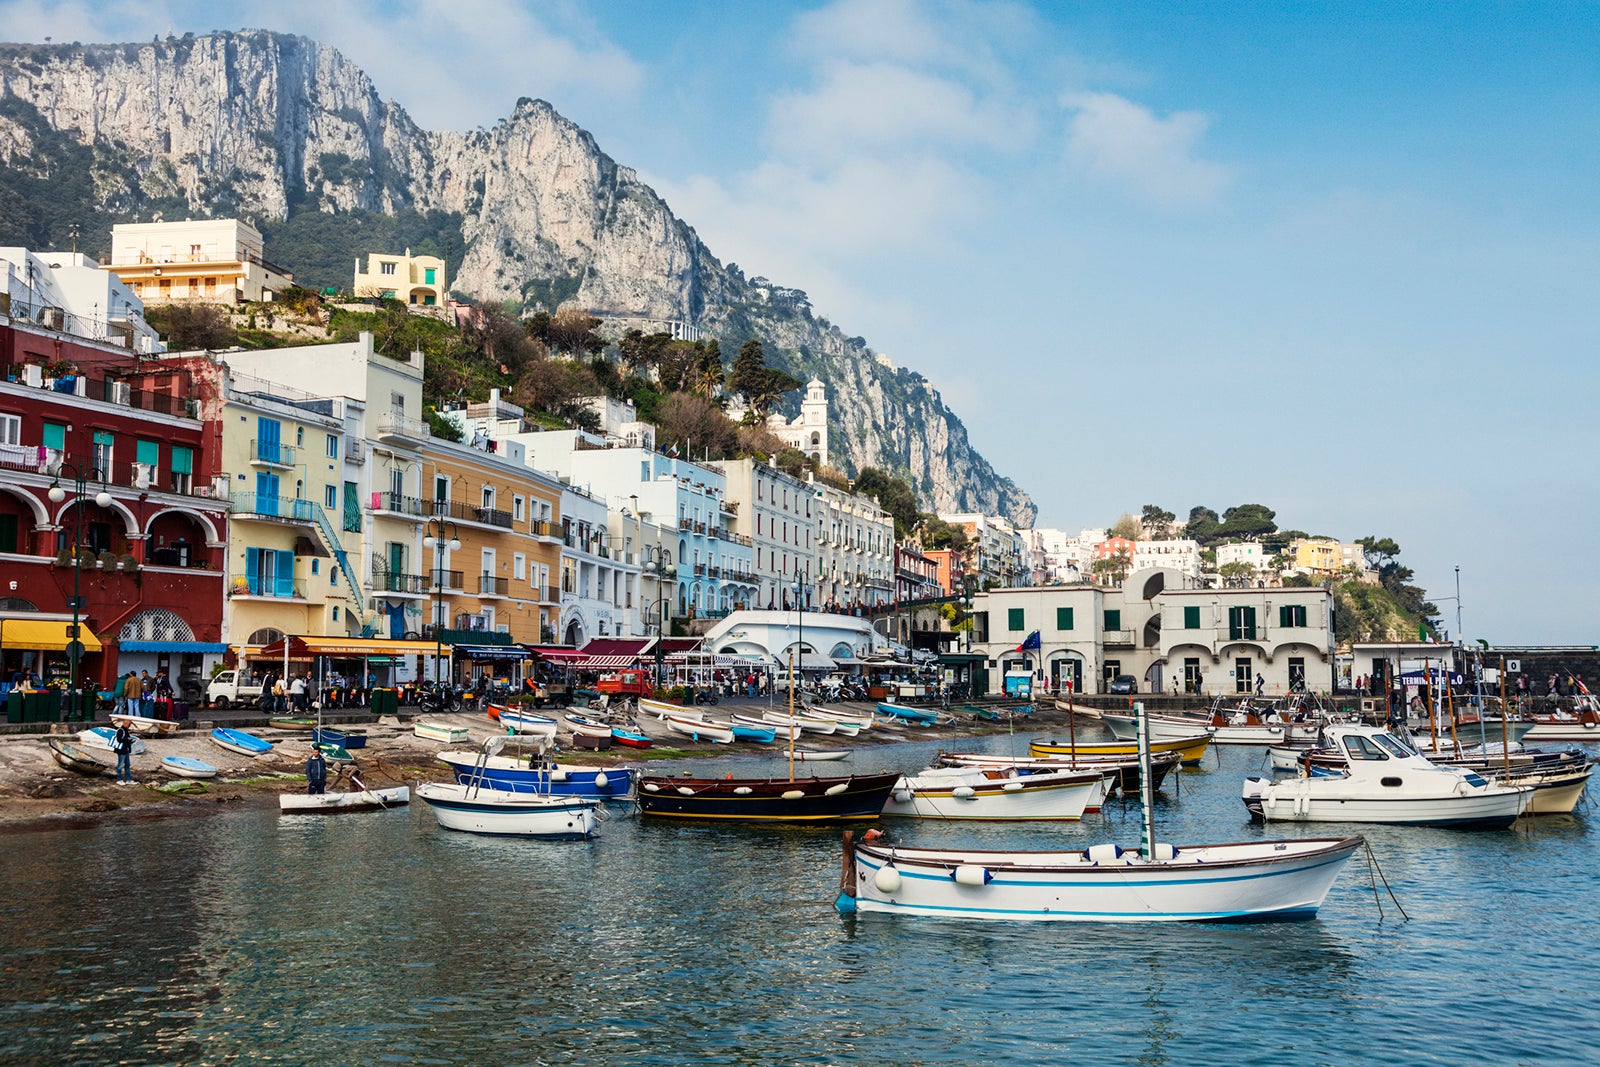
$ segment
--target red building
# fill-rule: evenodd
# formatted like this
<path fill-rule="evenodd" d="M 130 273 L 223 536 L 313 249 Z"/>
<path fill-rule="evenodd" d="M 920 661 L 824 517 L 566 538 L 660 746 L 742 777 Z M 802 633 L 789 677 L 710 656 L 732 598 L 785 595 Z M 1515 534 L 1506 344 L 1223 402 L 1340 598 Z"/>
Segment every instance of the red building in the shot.
<path fill-rule="evenodd" d="M 48 679 L 66 677 L 66 645 L 76 594 L 82 644 L 81 673 L 104 688 L 123 671 L 166 669 L 175 682 L 185 673 L 200 674 L 208 659 L 220 659 L 228 501 L 225 487 L 216 492 L 219 426 L 200 421 L 188 370 L 135 356 L 126 349 L 0 318 L 0 534 L 0 682 L 25 669 Z"/>

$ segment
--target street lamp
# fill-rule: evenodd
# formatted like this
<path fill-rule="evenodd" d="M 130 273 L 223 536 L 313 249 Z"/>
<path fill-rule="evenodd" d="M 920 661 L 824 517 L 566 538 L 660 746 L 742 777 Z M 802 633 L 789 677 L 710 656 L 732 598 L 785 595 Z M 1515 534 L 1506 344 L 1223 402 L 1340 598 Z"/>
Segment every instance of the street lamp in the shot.
<path fill-rule="evenodd" d="M 73 550 L 74 579 L 72 605 L 72 620 L 67 649 L 69 660 L 69 688 L 75 711 L 82 711 L 79 687 L 79 662 L 84 647 L 79 637 L 81 573 L 82 519 L 82 499 L 86 492 L 86 483 L 90 480 L 100 481 L 100 473 L 97 468 L 84 472 L 72 463 L 63 463 L 59 469 L 72 477 L 74 485 L 74 516 L 75 528 Z M 66 499 L 67 493 L 57 480 L 52 482 L 47 495 L 52 502 L 59 504 Z M 113 499 L 110 493 L 101 489 L 93 499 L 100 508 L 109 508 Z"/>
<path fill-rule="evenodd" d="M 436 641 L 436 650 L 434 668 L 434 681 L 436 685 L 441 682 L 440 663 L 442 656 L 442 635 L 440 607 L 442 600 L 443 576 L 443 560 L 446 549 L 455 551 L 461 548 L 456 522 L 439 517 L 433 517 L 427 521 L 426 525 L 430 532 L 423 540 L 424 548 L 433 548 L 435 557 L 433 625 Z"/>
<path fill-rule="evenodd" d="M 642 557 L 642 572 L 652 574 L 657 582 L 657 592 L 655 597 L 658 638 L 655 648 L 655 685 L 659 687 L 664 684 L 664 647 L 667 596 L 665 583 L 673 563 L 672 553 L 662 545 L 641 545 Z"/>

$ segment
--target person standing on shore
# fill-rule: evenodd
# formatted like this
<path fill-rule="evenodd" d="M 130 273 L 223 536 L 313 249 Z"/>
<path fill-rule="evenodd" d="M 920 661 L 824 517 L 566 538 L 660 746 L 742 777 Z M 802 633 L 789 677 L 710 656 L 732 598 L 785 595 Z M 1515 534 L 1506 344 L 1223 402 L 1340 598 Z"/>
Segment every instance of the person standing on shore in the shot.
<path fill-rule="evenodd" d="M 303 711 L 305 707 L 306 689 L 306 682 L 303 676 L 295 675 L 290 685 L 289 692 L 294 711 L 298 713 Z"/>
<path fill-rule="evenodd" d="M 140 714 L 146 717 L 150 717 L 153 711 L 154 691 L 154 683 L 147 671 L 141 671 L 139 682 L 140 686 Z"/>
<path fill-rule="evenodd" d="M 140 709 L 141 684 L 134 672 L 130 670 L 123 682 L 121 689 L 121 701 L 124 711 L 128 714 L 138 714 Z"/>
<path fill-rule="evenodd" d="M 131 769 L 131 755 L 133 747 L 133 736 L 125 723 L 118 726 L 113 738 L 113 749 L 116 755 L 116 772 L 119 785 L 133 784 Z"/>
<path fill-rule="evenodd" d="M 327 765 L 322 753 L 317 746 L 313 744 L 311 754 L 306 763 L 307 795 L 320 795 L 325 793 L 327 778 Z"/>

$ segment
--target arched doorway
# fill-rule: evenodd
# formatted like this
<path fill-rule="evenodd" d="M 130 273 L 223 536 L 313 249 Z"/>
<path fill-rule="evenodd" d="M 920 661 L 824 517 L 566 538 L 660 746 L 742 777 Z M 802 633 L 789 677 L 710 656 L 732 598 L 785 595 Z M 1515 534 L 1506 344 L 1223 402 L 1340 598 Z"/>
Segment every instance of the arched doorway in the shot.
<path fill-rule="evenodd" d="M 1075 653 L 1070 653 L 1052 659 L 1050 665 L 1050 683 L 1053 691 L 1060 693 L 1067 691 L 1067 686 L 1070 682 L 1070 691 L 1074 693 L 1082 693 L 1084 667 L 1082 657 Z"/>

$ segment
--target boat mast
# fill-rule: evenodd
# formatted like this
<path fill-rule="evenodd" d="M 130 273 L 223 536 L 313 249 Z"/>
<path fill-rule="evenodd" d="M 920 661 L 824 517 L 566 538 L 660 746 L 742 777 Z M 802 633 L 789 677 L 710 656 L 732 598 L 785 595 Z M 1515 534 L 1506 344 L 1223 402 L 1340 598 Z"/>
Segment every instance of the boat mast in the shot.
<path fill-rule="evenodd" d="M 1145 706 L 1142 701 L 1135 701 L 1134 706 L 1137 722 L 1138 751 L 1141 783 L 1140 787 L 1142 811 L 1141 854 L 1147 862 L 1153 859 L 1154 832 L 1153 827 L 1153 805 L 1152 764 L 1148 722 Z"/>
<path fill-rule="evenodd" d="M 1510 772 L 1509 747 L 1509 720 L 1510 714 L 1506 704 L 1506 662 L 1504 656 L 1501 656 L 1499 673 L 1500 691 L 1500 707 L 1502 727 L 1502 749 L 1505 769 L 1508 776 Z"/>
<path fill-rule="evenodd" d="M 795 646 L 791 646 L 789 662 L 788 710 L 789 720 L 788 728 L 789 732 L 788 775 L 790 781 L 794 781 L 795 745 L 795 737 L 798 732 L 795 716 L 795 659 L 797 650 Z M 803 650 L 803 610 L 799 604 L 800 589 L 799 574 L 799 565 L 797 562 L 796 585 L 797 617 L 797 640 L 796 645 Z"/>

